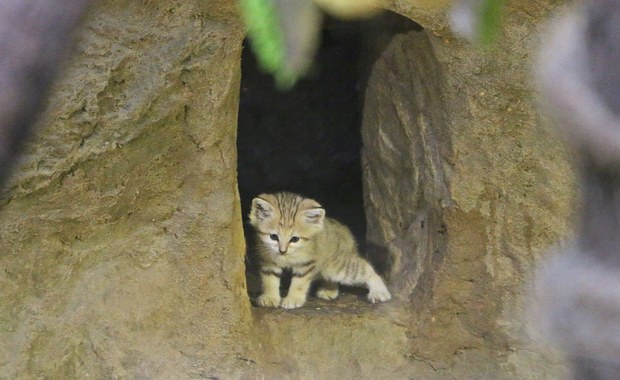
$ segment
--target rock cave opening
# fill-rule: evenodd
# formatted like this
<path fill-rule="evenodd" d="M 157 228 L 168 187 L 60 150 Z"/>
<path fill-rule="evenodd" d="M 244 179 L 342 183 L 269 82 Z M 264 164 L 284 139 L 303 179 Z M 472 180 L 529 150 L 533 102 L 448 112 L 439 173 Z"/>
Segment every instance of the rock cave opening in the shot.
<path fill-rule="evenodd" d="M 355 22 L 327 19 L 324 24 L 320 47 L 309 75 L 288 92 L 279 92 L 274 87 L 272 78 L 259 69 L 250 48 L 244 42 L 237 142 L 238 156 L 238 181 L 246 238 L 253 238 L 246 220 L 252 198 L 258 194 L 286 190 L 314 198 L 324 206 L 328 214 L 349 226 L 355 235 L 363 255 L 397 288 L 395 293 L 410 299 L 420 280 L 430 280 L 428 267 L 439 258 L 444 232 L 440 202 L 447 196 L 443 174 L 445 139 L 442 131 L 447 124 L 442 112 L 440 92 L 440 75 L 431 44 L 423 28 L 409 19 L 389 11 L 373 19 Z M 249 249 L 246 262 L 248 290 L 251 298 L 260 292 L 257 265 Z"/>
<path fill-rule="evenodd" d="M 315 199 L 323 205 L 328 215 L 348 225 L 362 247 L 366 230 L 363 202 L 360 155 L 361 146 L 359 85 L 360 81 L 359 59 L 362 45 L 361 22 L 345 22 L 327 19 L 321 37 L 321 44 L 314 64 L 309 75 L 288 92 L 281 92 L 275 89 L 271 76 L 261 72 L 249 47 L 245 43 L 242 56 L 242 74 L 238 130 L 238 181 L 247 238 L 252 236 L 246 223 L 252 198 L 261 193 L 288 191 L 298 193 Z M 254 276 L 256 264 L 248 254 L 248 286 L 251 296 L 258 291 Z"/>

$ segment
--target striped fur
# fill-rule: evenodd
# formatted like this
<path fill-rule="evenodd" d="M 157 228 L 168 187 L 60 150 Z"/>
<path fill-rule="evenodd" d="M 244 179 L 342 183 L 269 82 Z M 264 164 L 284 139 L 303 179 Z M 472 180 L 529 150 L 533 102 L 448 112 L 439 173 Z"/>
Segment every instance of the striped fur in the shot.
<path fill-rule="evenodd" d="M 338 284 L 353 285 L 364 285 L 369 289 L 368 298 L 371 303 L 387 301 L 391 296 L 383 281 L 368 262 L 359 256 L 355 241 L 349 229 L 335 220 L 325 216 L 325 211 L 318 202 L 293 193 L 282 192 L 273 194 L 262 194 L 253 199 L 250 215 L 250 223 L 256 231 L 258 244 L 257 250 L 261 261 L 262 294 L 257 298 L 257 304 L 261 306 L 292 308 L 301 307 L 305 302 L 312 281 L 319 279 L 324 280 L 324 286 L 316 293 L 320 298 L 333 299 L 338 295 Z M 284 300 L 280 298 L 279 290 L 281 273 L 284 268 L 291 268 L 293 275 L 288 293 Z"/>

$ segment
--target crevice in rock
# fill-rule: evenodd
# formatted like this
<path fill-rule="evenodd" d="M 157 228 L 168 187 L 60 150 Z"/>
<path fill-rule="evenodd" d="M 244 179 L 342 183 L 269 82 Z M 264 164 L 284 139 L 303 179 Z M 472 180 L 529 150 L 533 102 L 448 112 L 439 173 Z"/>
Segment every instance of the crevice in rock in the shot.
<path fill-rule="evenodd" d="M 329 20 L 323 32 L 321 49 L 310 77 L 300 82 L 291 92 L 281 93 L 274 90 L 271 77 L 259 72 L 249 49 L 244 49 L 243 58 L 238 134 L 238 179 L 242 210 L 246 221 L 252 198 L 259 194 L 285 190 L 304 194 L 321 202 L 329 215 L 347 224 L 357 237 L 362 253 L 388 281 L 394 300 L 384 305 L 368 305 L 363 288 L 345 289 L 335 301 L 322 301 L 310 296 L 307 304 L 296 310 L 254 308 L 258 329 L 269 332 L 263 343 L 276 351 L 265 356 L 280 357 L 289 353 L 279 351 L 280 341 L 299 342 L 320 352 L 327 350 L 325 336 L 339 336 L 343 339 L 382 343 L 400 358 L 399 368 L 419 367 L 418 358 L 407 358 L 410 327 L 416 324 L 412 307 L 421 307 L 431 299 L 435 275 L 445 253 L 448 229 L 444 220 L 444 209 L 451 204 L 444 170 L 451 162 L 451 145 L 448 139 L 449 119 L 441 94 L 443 89 L 442 69 L 434 56 L 433 47 L 424 29 L 417 24 L 397 14 L 387 12 L 373 20 L 354 23 Z M 261 294 L 257 263 L 252 249 L 254 233 L 246 224 L 245 233 L 248 241 L 247 280 L 250 298 Z M 325 363 L 323 369 L 333 375 L 343 360 L 377 363 L 377 358 L 352 357 L 351 353 L 336 362 Z M 303 358 L 290 359 L 293 367 L 306 365 Z M 435 373 L 442 370 L 427 361 L 423 362 Z M 283 280 L 283 290 L 289 283 Z"/>
<path fill-rule="evenodd" d="M 361 251 L 388 280 L 393 293 L 401 301 L 418 305 L 430 299 L 435 273 L 446 251 L 447 228 L 442 212 L 451 203 L 444 171 L 450 164 L 451 146 L 448 137 L 449 119 L 441 96 L 443 83 L 442 70 L 434 55 L 433 47 L 424 29 L 412 21 L 394 13 L 388 12 L 374 19 L 356 23 L 328 20 L 323 31 L 322 44 L 310 77 L 300 82 L 291 92 L 281 93 L 274 90 L 271 77 L 260 72 L 249 49 L 243 49 L 242 75 L 238 133 L 238 179 L 243 213 L 246 220 L 252 198 L 260 193 L 287 190 L 313 197 L 324 205 L 328 214 L 348 225 L 357 237 Z M 260 293 L 257 266 L 250 248 L 247 261 L 248 289 L 251 297 Z M 352 290 L 348 296 L 332 302 L 351 305 L 351 298 L 365 302 L 364 293 Z M 306 307 L 336 312 L 343 308 L 314 300 Z M 245 225 L 249 248 L 254 245 L 252 230 Z"/>

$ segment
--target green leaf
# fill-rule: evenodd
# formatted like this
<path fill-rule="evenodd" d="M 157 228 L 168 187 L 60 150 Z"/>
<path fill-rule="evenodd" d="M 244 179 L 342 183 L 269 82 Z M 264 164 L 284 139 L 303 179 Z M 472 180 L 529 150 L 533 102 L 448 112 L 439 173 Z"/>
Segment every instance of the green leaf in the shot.
<path fill-rule="evenodd" d="M 478 34 L 480 43 L 484 47 L 488 47 L 494 43 L 500 32 L 503 12 L 506 0 L 485 0 L 481 7 L 480 20 Z"/>
<path fill-rule="evenodd" d="M 239 0 L 239 4 L 252 50 L 256 56 L 260 66 L 264 71 L 273 75 L 275 80 L 276 86 L 281 89 L 287 89 L 292 87 L 298 79 L 296 74 L 287 70 L 285 66 L 285 45 L 283 32 L 279 20 L 278 9 L 272 0 Z"/>

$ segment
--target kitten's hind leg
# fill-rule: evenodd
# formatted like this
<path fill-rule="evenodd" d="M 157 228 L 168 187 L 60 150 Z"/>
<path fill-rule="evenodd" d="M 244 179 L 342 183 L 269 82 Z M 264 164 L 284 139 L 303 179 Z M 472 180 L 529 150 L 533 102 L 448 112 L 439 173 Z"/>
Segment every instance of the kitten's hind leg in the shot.
<path fill-rule="evenodd" d="M 376 273 L 370 264 L 366 263 L 368 267 L 369 272 L 366 279 L 366 284 L 369 290 L 367 297 L 370 303 L 385 302 L 391 299 L 391 295 L 380 276 Z"/>
<path fill-rule="evenodd" d="M 338 283 L 325 280 L 317 291 L 316 296 L 321 299 L 328 300 L 332 300 L 338 297 L 339 293 L 339 287 Z"/>
<path fill-rule="evenodd" d="M 349 258 L 348 262 L 344 263 L 340 271 L 330 279 L 346 285 L 366 285 L 369 290 L 367 298 L 371 303 L 384 302 L 391 299 L 391 295 L 380 276 L 376 273 L 374 269 L 367 261 L 360 257 Z"/>

